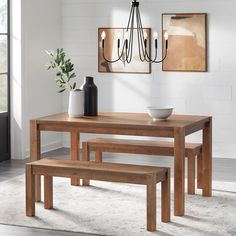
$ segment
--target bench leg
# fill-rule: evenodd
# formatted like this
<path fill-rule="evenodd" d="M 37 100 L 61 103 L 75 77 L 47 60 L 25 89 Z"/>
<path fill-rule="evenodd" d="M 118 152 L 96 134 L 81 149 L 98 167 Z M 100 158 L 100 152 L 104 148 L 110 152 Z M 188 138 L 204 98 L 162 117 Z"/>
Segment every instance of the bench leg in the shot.
<path fill-rule="evenodd" d="M 53 207 L 53 177 L 51 176 L 44 176 L 44 208 L 47 209 L 52 209 Z"/>
<path fill-rule="evenodd" d="M 96 151 L 95 152 L 95 162 L 97 163 L 101 163 L 102 161 L 102 152 Z"/>
<path fill-rule="evenodd" d="M 150 181 L 147 185 L 147 230 L 150 231 L 155 231 L 156 229 L 156 182 L 154 181 Z"/>
<path fill-rule="evenodd" d="M 190 194 L 194 195 L 195 193 L 195 157 L 194 152 L 190 152 L 188 156 L 188 194 Z"/>
<path fill-rule="evenodd" d="M 82 160 L 85 161 L 90 161 L 90 154 L 89 147 L 87 142 L 83 142 L 82 145 Z M 89 186 L 90 184 L 90 180 L 86 179 L 84 179 L 82 180 L 83 186 Z"/>
<path fill-rule="evenodd" d="M 26 215 L 30 217 L 35 216 L 35 177 L 32 173 L 32 166 L 28 165 L 26 167 Z"/>
<path fill-rule="evenodd" d="M 203 177 L 203 173 L 202 158 L 202 153 L 200 153 L 197 157 L 197 188 L 199 189 L 203 189 L 203 179 L 202 181 Z"/>
<path fill-rule="evenodd" d="M 167 169 L 166 180 L 161 182 L 161 204 L 161 210 L 162 214 L 161 219 L 162 217 L 162 222 L 170 222 L 170 211 L 171 213 L 170 204 L 170 168 Z"/>

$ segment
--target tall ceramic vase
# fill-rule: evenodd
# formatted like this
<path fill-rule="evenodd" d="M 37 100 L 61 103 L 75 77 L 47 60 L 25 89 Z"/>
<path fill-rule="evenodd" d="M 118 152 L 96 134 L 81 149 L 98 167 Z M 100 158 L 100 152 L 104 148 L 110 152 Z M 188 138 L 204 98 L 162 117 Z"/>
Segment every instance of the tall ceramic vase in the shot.
<path fill-rule="evenodd" d="M 69 117 L 73 118 L 80 117 L 84 115 L 84 91 L 70 91 L 69 98 L 69 104 L 68 111 Z"/>
<path fill-rule="evenodd" d="M 98 94 L 97 87 L 94 82 L 94 78 L 92 77 L 87 76 L 86 78 L 85 76 L 85 82 L 83 87 L 84 93 L 84 114 L 86 116 L 97 116 L 98 104 L 98 98 L 97 100 Z"/>

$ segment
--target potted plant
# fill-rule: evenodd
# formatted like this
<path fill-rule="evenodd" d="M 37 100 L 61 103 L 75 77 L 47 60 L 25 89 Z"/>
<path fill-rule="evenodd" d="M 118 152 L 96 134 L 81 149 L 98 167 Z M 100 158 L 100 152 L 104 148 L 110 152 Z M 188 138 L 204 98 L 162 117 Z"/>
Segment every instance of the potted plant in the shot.
<path fill-rule="evenodd" d="M 76 79 L 76 75 L 74 71 L 74 65 L 72 64 L 71 59 L 67 59 L 64 51 L 63 48 L 59 48 L 55 51 L 57 52 L 50 51 L 46 51 L 46 53 L 50 56 L 51 60 L 48 65 L 48 70 L 52 69 L 56 71 L 56 77 L 55 79 L 57 84 L 59 88 L 59 93 L 63 93 L 64 91 L 69 90 L 70 94 L 69 95 L 69 104 L 68 111 L 69 117 L 80 117 L 84 115 L 84 91 L 78 88 L 75 79 Z"/>

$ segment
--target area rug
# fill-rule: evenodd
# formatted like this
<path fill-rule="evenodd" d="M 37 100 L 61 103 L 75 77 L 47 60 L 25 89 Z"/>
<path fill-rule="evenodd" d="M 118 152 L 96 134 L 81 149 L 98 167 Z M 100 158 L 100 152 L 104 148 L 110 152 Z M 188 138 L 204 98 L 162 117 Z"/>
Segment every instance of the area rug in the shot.
<path fill-rule="evenodd" d="M 160 218 L 160 187 L 158 183 L 157 196 L 157 232 L 151 233 L 146 231 L 146 190 L 145 186 L 104 182 L 91 181 L 91 187 L 72 187 L 69 183 L 69 179 L 55 178 L 54 183 L 54 210 L 45 210 L 42 203 L 36 203 L 36 217 L 25 217 L 25 177 L 22 175 L 8 181 L 0 182 L 0 223 L 42 228 L 62 230 L 97 234 L 104 235 L 120 235 L 124 236 L 135 235 L 162 235 L 160 236 L 179 235 L 212 235 L 216 236 L 229 235 L 236 235 L 236 183 L 218 182 L 213 182 L 213 197 L 209 198 L 202 197 L 199 190 L 196 195 L 186 195 L 186 215 L 183 217 L 173 217 L 173 188 L 172 191 L 172 206 L 171 223 L 161 223 Z"/>

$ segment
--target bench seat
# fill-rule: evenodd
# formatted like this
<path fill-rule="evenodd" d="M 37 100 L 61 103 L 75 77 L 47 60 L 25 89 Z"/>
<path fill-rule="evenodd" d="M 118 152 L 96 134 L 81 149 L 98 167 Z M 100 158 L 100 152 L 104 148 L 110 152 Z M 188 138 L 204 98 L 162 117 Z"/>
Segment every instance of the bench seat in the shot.
<path fill-rule="evenodd" d="M 137 184 L 147 185 L 147 230 L 152 231 L 156 231 L 156 184 L 161 182 L 162 186 L 162 222 L 170 222 L 170 168 L 146 166 L 124 164 L 106 163 L 99 163 L 83 161 L 62 160 L 50 159 L 42 159 L 37 161 L 26 164 L 26 216 L 35 216 L 35 175 L 43 175 L 45 179 L 44 182 L 44 207 L 50 210 L 53 206 L 53 176 L 60 177 L 78 177 L 82 179 L 88 179 L 104 181 Z"/>
<path fill-rule="evenodd" d="M 102 162 L 102 153 L 105 152 L 118 153 L 141 154 L 151 155 L 166 156 L 174 156 L 174 143 L 172 142 L 157 141 L 137 140 L 122 139 L 110 138 L 96 138 L 83 142 L 83 160 L 86 161 L 90 160 L 89 155 L 90 151 L 95 151 L 95 162 Z M 200 168 L 201 162 L 201 153 L 202 145 L 198 143 L 185 143 L 185 155 L 188 160 L 188 194 L 195 194 L 195 158 L 197 155 L 198 159 L 198 187 L 201 188 L 201 166 Z M 89 180 L 83 180 L 84 185 L 89 185 Z"/>

